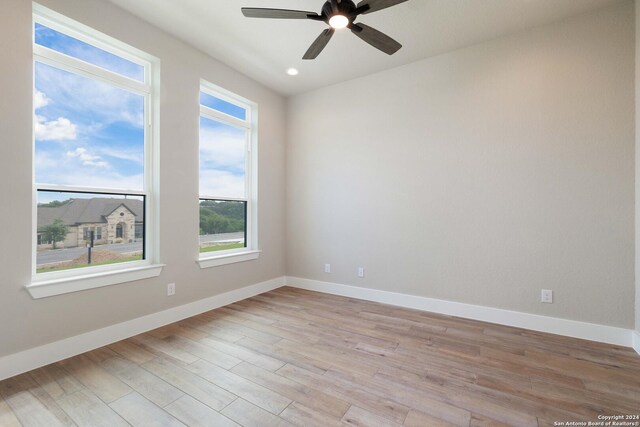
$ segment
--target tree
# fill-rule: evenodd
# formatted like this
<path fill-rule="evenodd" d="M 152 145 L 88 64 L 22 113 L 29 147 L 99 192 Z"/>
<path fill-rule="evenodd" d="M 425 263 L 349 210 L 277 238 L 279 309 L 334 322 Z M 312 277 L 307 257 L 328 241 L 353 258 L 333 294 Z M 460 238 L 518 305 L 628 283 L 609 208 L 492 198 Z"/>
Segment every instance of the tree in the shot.
<path fill-rule="evenodd" d="M 55 200 L 48 203 L 40 203 L 39 202 L 38 207 L 58 207 L 63 206 L 67 204 L 72 200 L 70 199 L 68 200 L 61 201 Z"/>
<path fill-rule="evenodd" d="M 45 241 L 49 241 L 53 242 L 53 249 L 56 249 L 56 243 L 65 239 L 68 232 L 68 228 L 61 219 L 56 219 L 53 223 L 47 226 L 43 227 L 42 231 Z"/>
<path fill-rule="evenodd" d="M 237 202 L 227 202 L 203 201 L 200 205 L 200 235 L 227 233 L 244 231 L 245 221 L 244 204 Z"/>

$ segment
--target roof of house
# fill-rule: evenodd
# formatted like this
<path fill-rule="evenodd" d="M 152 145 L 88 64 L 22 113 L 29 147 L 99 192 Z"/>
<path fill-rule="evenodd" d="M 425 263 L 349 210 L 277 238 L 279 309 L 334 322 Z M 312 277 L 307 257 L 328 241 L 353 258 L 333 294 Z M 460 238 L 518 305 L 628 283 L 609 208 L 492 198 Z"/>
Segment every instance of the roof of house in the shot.
<path fill-rule="evenodd" d="M 136 199 L 93 198 L 90 199 L 73 199 L 61 206 L 55 207 L 47 207 L 39 206 L 37 210 L 37 217 L 38 229 L 51 224 L 57 219 L 61 219 L 65 225 L 75 225 L 85 223 L 106 223 L 106 217 L 122 204 L 136 216 L 136 222 L 143 221 L 143 201 Z"/>

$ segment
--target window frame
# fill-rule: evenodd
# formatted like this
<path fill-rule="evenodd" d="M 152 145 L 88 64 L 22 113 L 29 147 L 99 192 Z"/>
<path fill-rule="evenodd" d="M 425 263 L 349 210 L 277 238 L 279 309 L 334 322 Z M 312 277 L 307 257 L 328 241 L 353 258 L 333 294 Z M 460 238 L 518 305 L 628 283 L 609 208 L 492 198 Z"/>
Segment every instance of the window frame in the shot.
<path fill-rule="evenodd" d="M 33 2 L 32 33 L 34 37 L 32 41 L 33 89 L 35 94 L 35 65 L 41 63 L 120 88 L 144 97 L 144 178 L 142 190 L 64 185 L 36 182 L 35 153 L 35 117 L 32 134 L 32 258 L 31 281 L 26 287 L 34 298 L 38 298 L 158 276 L 163 266 L 159 261 L 158 234 L 158 136 L 156 123 L 158 119 L 157 98 L 157 78 L 159 66 L 158 59 L 100 32 Z M 37 210 L 39 191 L 102 194 L 142 197 L 144 206 L 144 229 L 143 260 L 43 273 L 37 273 Z M 40 24 L 144 67 L 144 83 L 35 43 L 35 24 Z"/>
<path fill-rule="evenodd" d="M 199 207 L 202 200 L 245 202 L 245 247 L 212 252 L 200 253 L 199 235 L 197 236 L 198 248 L 198 262 L 201 268 L 206 268 L 257 259 L 261 251 L 258 245 L 258 141 L 258 104 L 204 80 L 201 80 L 198 94 L 199 114 L 199 132 L 198 147 L 200 147 L 200 120 L 203 118 L 245 130 L 245 148 L 246 152 L 245 163 L 245 198 L 239 198 L 217 195 L 200 193 L 200 181 L 198 181 L 198 221 L 200 213 Z M 206 106 L 200 103 L 200 93 L 204 93 L 239 107 L 246 109 L 245 120 L 240 119 L 215 109 Z M 200 148 L 197 153 L 200 159 Z M 199 168 L 200 172 L 200 161 L 198 161 Z"/>

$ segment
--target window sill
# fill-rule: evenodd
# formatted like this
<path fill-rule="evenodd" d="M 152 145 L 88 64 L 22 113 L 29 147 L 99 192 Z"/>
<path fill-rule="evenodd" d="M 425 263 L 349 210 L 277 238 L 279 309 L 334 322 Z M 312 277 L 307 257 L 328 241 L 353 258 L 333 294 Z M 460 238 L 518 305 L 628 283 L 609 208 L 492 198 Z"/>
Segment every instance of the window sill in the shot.
<path fill-rule="evenodd" d="M 25 287 L 34 299 L 38 299 L 101 287 L 156 277 L 160 275 L 164 264 L 155 264 L 147 266 L 136 267 L 114 271 L 110 271 L 71 277 L 55 279 L 43 281 L 35 281 Z"/>
<path fill-rule="evenodd" d="M 215 256 L 211 257 L 201 258 L 197 261 L 199 264 L 201 269 L 220 266 L 235 263 L 258 259 L 261 250 L 249 250 L 251 251 L 246 251 L 222 255 Z"/>

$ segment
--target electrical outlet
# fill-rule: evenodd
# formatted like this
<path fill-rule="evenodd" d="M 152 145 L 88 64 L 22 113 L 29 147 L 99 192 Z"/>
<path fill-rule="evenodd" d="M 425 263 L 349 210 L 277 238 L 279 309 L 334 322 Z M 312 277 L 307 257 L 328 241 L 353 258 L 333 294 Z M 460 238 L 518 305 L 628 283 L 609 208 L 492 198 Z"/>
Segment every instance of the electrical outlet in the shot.
<path fill-rule="evenodd" d="M 331 273 L 331 265 L 327 263 L 327 264 L 324 265 L 324 272 L 327 273 Z"/>
<path fill-rule="evenodd" d="M 167 296 L 171 296 L 175 295 L 176 291 L 176 287 L 175 283 L 169 283 L 167 286 Z"/>
<path fill-rule="evenodd" d="M 357 276 L 360 278 L 364 278 L 365 276 L 365 271 L 363 267 L 359 267 L 358 269 Z"/>
<path fill-rule="evenodd" d="M 553 303 L 553 291 L 551 290 L 542 289 L 541 294 L 541 302 L 544 303 Z"/>

